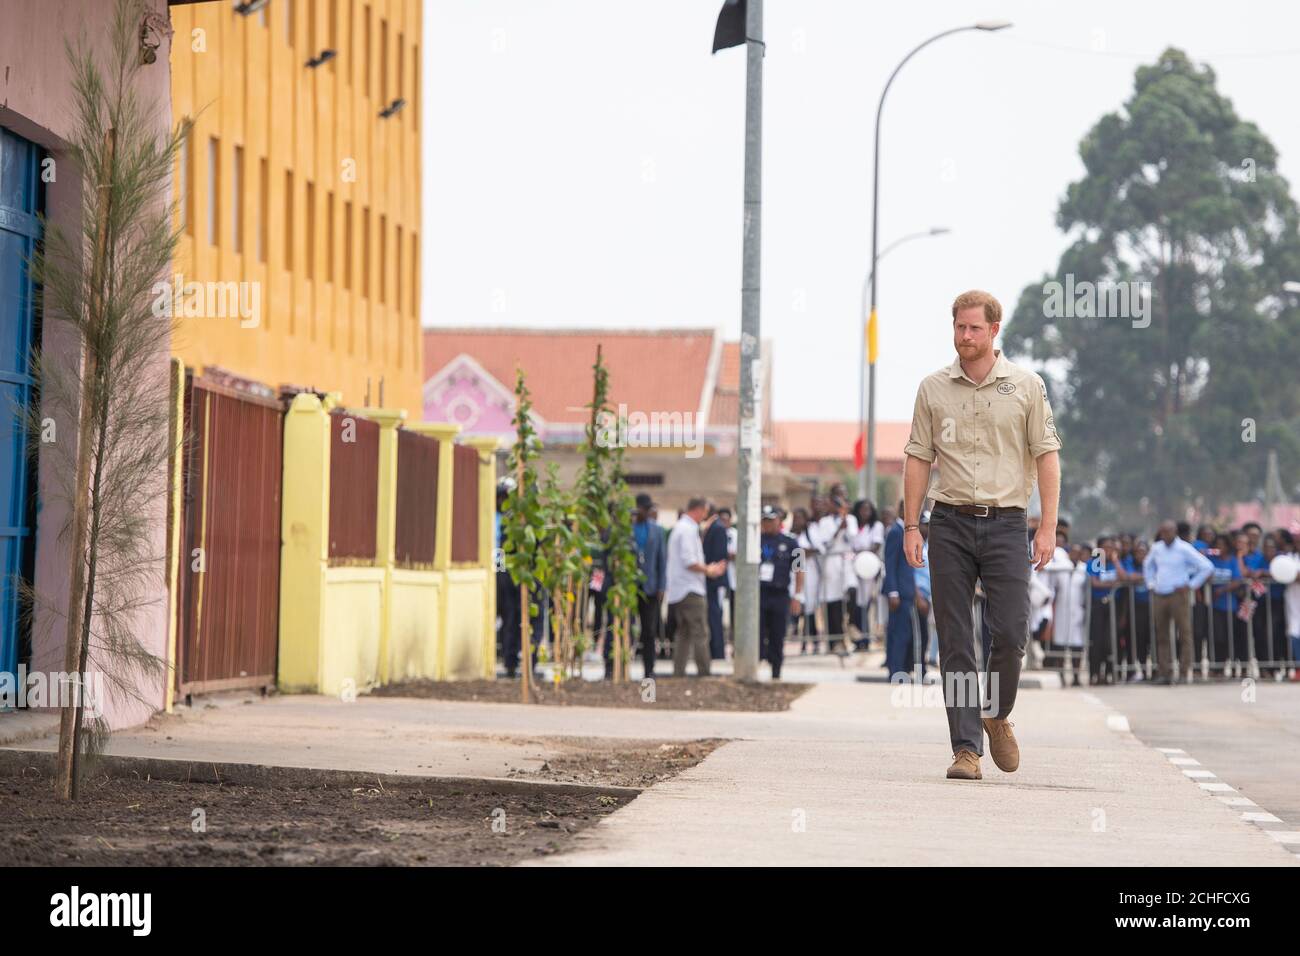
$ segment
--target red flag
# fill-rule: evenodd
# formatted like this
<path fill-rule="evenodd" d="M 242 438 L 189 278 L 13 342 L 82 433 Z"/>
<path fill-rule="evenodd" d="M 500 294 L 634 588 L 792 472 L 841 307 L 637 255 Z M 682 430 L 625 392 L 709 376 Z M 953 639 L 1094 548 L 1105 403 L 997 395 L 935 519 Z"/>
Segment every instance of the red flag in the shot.
<path fill-rule="evenodd" d="M 860 432 L 854 442 L 854 465 L 855 469 L 860 470 L 863 466 L 865 462 L 865 454 L 863 446 L 863 436 Z"/>

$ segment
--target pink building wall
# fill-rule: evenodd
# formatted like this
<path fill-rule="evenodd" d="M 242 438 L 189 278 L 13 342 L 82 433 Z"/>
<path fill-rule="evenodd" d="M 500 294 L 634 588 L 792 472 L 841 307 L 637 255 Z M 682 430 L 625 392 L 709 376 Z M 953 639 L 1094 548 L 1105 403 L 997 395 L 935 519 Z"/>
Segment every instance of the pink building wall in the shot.
<path fill-rule="evenodd" d="M 424 391 L 423 420 L 429 422 L 447 422 L 461 425 L 464 433 L 513 438 L 513 397 L 469 362 L 454 362 L 426 385 Z"/>
<path fill-rule="evenodd" d="M 3 0 L 0 17 L 0 125 L 44 147 L 55 161 L 55 181 L 46 184 L 46 219 L 71 236 L 80 230 L 80 179 L 70 163 L 63 162 L 63 144 L 74 115 L 71 73 L 64 47 L 65 39 L 75 39 L 81 30 L 102 64 L 111 62 L 110 31 L 116 0 Z M 63 671 L 66 610 L 70 555 L 57 538 L 69 512 L 50 460 L 43 455 L 38 464 L 34 588 L 41 597 L 32 627 L 32 670 Z M 136 687 L 136 694 L 126 698 L 109 696 L 104 714 L 114 729 L 139 724 L 164 706 L 164 676 Z M 141 97 L 157 105 L 156 122 L 160 136 L 171 128 L 169 42 L 164 36 L 155 62 L 138 73 Z M 167 656 L 167 593 L 160 561 L 157 585 L 145 598 L 148 604 L 138 615 L 138 637 L 151 654 Z M 79 362 L 79 344 L 63 323 L 45 322 L 40 345 L 47 359 Z M 165 554 L 166 501 L 159 501 L 153 517 L 154 552 Z M 76 423 L 56 422 L 58 442 L 76 442 Z M 148 0 L 146 8 L 168 20 L 166 0 Z M 158 355 L 157 373 L 168 375 L 168 353 Z"/>

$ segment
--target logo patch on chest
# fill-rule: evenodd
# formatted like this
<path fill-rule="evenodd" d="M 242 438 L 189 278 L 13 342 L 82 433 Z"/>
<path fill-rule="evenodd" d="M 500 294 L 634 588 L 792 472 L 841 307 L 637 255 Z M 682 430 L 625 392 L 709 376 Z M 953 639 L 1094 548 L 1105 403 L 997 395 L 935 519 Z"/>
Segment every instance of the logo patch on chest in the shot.
<path fill-rule="evenodd" d="M 1009 382 L 1001 382 L 997 387 L 997 391 L 1002 394 L 1007 395 L 1014 393 L 1016 389 L 1015 383 Z"/>

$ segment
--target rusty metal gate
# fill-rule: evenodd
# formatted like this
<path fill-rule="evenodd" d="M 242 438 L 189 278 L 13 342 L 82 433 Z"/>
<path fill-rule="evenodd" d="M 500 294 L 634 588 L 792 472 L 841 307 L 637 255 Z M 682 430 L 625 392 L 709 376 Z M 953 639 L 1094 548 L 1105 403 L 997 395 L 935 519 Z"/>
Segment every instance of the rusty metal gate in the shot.
<path fill-rule="evenodd" d="M 283 402 L 245 392 L 189 374 L 184 403 L 184 447 L 180 561 L 177 598 L 178 630 L 177 690 L 180 695 L 274 685 L 277 657 L 283 430 Z"/>

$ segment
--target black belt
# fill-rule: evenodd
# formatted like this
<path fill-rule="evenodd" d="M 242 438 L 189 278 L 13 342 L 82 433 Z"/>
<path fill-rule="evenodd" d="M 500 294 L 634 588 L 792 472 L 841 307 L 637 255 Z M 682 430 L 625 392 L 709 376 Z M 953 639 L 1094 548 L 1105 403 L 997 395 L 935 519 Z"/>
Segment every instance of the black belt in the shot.
<path fill-rule="evenodd" d="M 998 507 L 980 504 L 968 504 L 956 505 L 936 500 L 932 509 L 946 512 L 950 512 L 979 517 L 996 517 L 1001 515 L 1024 514 L 1025 509 L 1017 507 Z"/>

